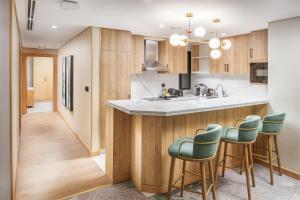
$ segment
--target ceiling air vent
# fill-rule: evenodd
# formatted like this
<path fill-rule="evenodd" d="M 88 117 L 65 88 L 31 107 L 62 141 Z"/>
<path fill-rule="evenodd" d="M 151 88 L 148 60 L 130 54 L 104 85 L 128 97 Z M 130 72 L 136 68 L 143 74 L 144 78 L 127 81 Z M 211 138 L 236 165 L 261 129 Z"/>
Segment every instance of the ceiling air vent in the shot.
<path fill-rule="evenodd" d="M 27 30 L 31 31 L 33 28 L 33 24 L 34 16 L 36 1 L 34 0 L 28 0 L 27 16 Z"/>
<path fill-rule="evenodd" d="M 80 6 L 79 2 L 72 0 L 62 0 L 60 3 L 60 5 L 61 9 L 66 10 L 77 10 L 81 7 Z"/>

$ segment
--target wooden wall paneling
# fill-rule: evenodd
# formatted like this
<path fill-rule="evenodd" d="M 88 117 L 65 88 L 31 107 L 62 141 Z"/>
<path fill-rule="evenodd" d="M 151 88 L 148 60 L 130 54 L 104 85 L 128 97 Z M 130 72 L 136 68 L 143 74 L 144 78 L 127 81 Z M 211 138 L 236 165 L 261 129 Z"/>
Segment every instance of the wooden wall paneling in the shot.
<path fill-rule="evenodd" d="M 26 55 L 22 53 L 22 65 L 21 65 L 19 70 L 20 72 L 20 111 L 22 115 L 27 113 L 27 55 Z"/>
<path fill-rule="evenodd" d="M 207 127 L 207 113 L 205 112 L 201 112 L 203 113 L 197 113 L 197 129 L 206 129 Z"/>
<path fill-rule="evenodd" d="M 131 117 L 131 150 L 130 167 L 130 171 L 131 179 L 136 187 L 138 188 L 136 189 L 142 190 L 141 189 L 142 181 L 141 183 L 142 171 L 141 165 L 142 163 L 142 151 L 141 153 L 142 145 L 142 116 L 140 115 L 134 115 L 132 116 Z"/>
<path fill-rule="evenodd" d="M 207 125 L 206 126 L 209 124 L 214 124 L 218 121 L 216 121 L 217 117 L 217 111 L 211 111 L 207 112 Z"/>
<path fill-rule="evenodd" d="M 196 134 L 196 130 L 198 129 L 197 124 L 198 113 L 194 113 L 192 114 L 187 114 L 186 117 L 186 136 L 189 137 L 194 138 Z M 186 169 L 193 172 L 200 173 L 200 170 L 199 163 L 191 162 L 187 162 Z M 187 175 L 188 178 L 191 175 Z M 204 131 L 199 131 L 202 132 Z"/>
<path fill-rule="evenodd" d="M 192 61 L 191 64 L 191 68 L 192 72 L 198 72 L 200 68 L 199 63 L 199 59 L 200 51 L 199 53 L 200 45 L 198 44 L 194 44 L 196 45 L 192 45 L 191 52 Z"/>
<path fill-rule="evenodd" d="M 170 145 L 174 143 L 174 117 L 172 116 L 168 117 L 163 117 L 163 121 L 165 124 L 163 128 L 164 131 L 162 132 L 161 139 L 162 150 L 161 157 L 161 179 L 162 177 L 161 183 L 162 189 L 163 191 L 167 191 L 168 180 L 169 176 L 170 167 L 171 159 L 168 153 L 168 149 Z"/>
<path fill-rule="evenodd" d="M 107 144 L 111 144 L 106 148 L 106 173 L 110 179 L 113 183 L 117 183 L 129 180 L 130 178 L 130 151 L 127 150 L 131 147 L 130 141 L 131 143 L 131 116 L 123 112 L 116 109 L 111 108 L 107 108 L 106 115 L 106 134 Z"/>
<path fill-rule="evenodd" d="M 143 116 L 142 125 L 142 180 L 142 184 L 161 187 L 161 153 L 162 149 L 161 140 L 161 135 L 163 131 L 162 125 L 163 121 L 163 117 L 151 116 Z"/>

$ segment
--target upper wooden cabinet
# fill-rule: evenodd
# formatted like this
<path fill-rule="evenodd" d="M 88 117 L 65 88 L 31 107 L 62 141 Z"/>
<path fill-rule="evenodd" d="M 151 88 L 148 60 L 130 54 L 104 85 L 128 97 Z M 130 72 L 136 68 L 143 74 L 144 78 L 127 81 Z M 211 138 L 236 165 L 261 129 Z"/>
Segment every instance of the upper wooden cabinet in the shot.
<path fill-rule="evenodd" d="M 162 64 L 167 66 L 168 68 L 168 72 L 174 74 L 183 73 L 187 73 L 187 47 L 175 46 L 170 45 L 168 41 L 160 41 L 159 44 L 159 62 Z"/>
<path fill-rule="evenodd" d="M 118 51 L 124 51 L 128 52 L 131 51 L 131 33 L 128 31 L 119 30 L 109 29 L 102 28 L 101 31 L 101 37 L 100 35 L 101 41 L 101 50 Z"/>
<path fill-rule="evenodd" d="M 218 73 L 239 74 L 248 74 L 249 72 L 248 51 L 248 35 L 238 35 L 240 36 L 236 36 L 227 38 L 224 38 L 221 40 L 228 39 L 231 41 L 232 45 L 230 49 L 226 50 L 221 49 L 221 57 L 218 59 L 210 59 L 210 73 Z"/>
<path fill-rule="evenodd" d="M 193 44 L 191 50 L 191 71 L 194 72 L 198 72 L 200 69 L 199 57 L 200 53 L 199 51 L 200 49 L 200 45 L 198 44 Z"/>
<path fill-rule="evenodd" d="M 250 33 L 249 40 L 249 58 L 251 63 L 264 62 L 268 62 L 268 30 L 266 29 L 262 30 L 256 31 Z"/>
<path fill-rule="evenodd" d="M 132 35 L 131 40 L 131 73 L 134 74 L 141 74 L 143 73 L 144 55 L 144 36 Z"/>

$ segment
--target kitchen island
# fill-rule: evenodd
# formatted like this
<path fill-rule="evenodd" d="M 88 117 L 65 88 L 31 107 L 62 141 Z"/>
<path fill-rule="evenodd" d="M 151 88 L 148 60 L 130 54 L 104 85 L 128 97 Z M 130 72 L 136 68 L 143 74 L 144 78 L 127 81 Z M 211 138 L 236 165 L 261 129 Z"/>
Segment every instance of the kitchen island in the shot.
<path fill-rule="evenodd" d="M 162 100 L 158 101 L 153 99 L 112 100 L 107 102 L 108 110 L 105 123 L 107 149 L 106 150 L 106 173 L 114 184 L 131 179 L 134 184 L 140 191 L 154 193 L 162 193 L 167 191 L 168 180 L 170 164 L 170 158 L 168 154 L 168 148 L 177 138 L 186 136 L 193 137 L 197 129 L 205 129 L 208 124 L 215 123 L 226 126 L 233 126 L 238 119 L 242 119 L 247 115 L 254 114 L 262 116 L 266 115 L 268 110 L 268 100 L 265 98 L 241 97 L 231 97 L 210 99 L 195 97 L 183 97 L 172 100 Z M 200 164 L 192 163 L 187 164 L 187 170 L 198 173 Z M 229 148 L 228 153 L 241 155 L 241 151 L 239 147 L 233 146 Z M 200 180 L 198 176 L 187 176 L 185 183 L 187 184 Z M 175 169 L 175 179 L 181 172 L 181 162 L 177 161 Z M 228 159 L 228 165 L 235 166 L 239 164 L 236 160 Z"/>

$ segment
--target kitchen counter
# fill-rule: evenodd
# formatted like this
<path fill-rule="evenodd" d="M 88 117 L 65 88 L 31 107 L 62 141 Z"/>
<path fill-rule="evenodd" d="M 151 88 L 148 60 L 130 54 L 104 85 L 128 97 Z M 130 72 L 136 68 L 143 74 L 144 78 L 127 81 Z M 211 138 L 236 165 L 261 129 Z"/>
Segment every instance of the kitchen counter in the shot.
<path fill-rule="evenodd" d="M 215 110 L 234 108 L 249 106 L 255 105 L 268 104 L 268 101 L 266 97 L 262 98 L 254 97 L 245 97 L 235 96 L 220 98 L 215 98 L 209 99 L 201 97 L 191 96 L 185 97 L 180 97 L 169 100 L 152 101 L 147 99 L 141 99 L 119 100 L 115 100 L 107 101 L 107 105 L 117 109 L 131 115 L 141 115 L 164 116 L 169 116 L 185 114 L 210 111 Z"/>
<path fill-rule="evenodd" d="M 107 102 L 107 108 L 105 124 L 106 151 L 106 172 L 112 183 L 116 183 L 131 180 L 139 191 L 151 193 L 163 193 L 167 191 L 168 179 L 170 164 L 170 157 L 168 154 L 168 148 L 178 137 L 194 137 L 196 130 L 207 128 L 208 124 L 218 124 L 229 127 L 233 126 L 237 120 L 243 119 L 248 115 L 258 115 L 262 117 L 268 113 L 268 100 L 265 98 L 230 96 L 232 97 L 208 99 L 191 96 L 186 96 L 168 100 L 151 99 L 113 100 Z M 228 151 L 234 155 L 241 156 L 242 149 L 239 147 L 228 146 Z M 187 168 L 195 173 L 200 173 L 198 163 L 188 163 Z M 200 180 L 198 176 L 187 176 L 185 181 L 186 185 Z M 235 167 L 240 166 L 240 162 L 228 157 L 227 162 L 228 166 Z M 181 162 L 177 161 L 174 173 L 176 178 L 181 172 Z M 260 141 L 258 137 L 255 147 L 259 148 L 263 147 L 264 143 Z"/>

